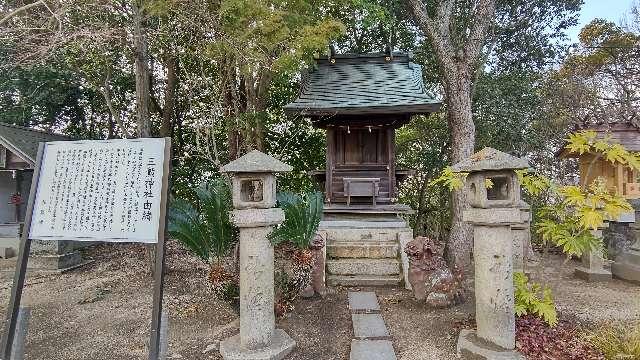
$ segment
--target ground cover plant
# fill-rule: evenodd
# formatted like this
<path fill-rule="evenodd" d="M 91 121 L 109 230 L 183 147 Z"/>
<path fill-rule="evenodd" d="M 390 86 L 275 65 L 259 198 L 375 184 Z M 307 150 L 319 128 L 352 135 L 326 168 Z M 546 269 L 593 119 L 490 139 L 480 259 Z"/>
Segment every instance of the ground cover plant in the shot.
<path fill-rule="evenodd" d="M 602 352 L 607 360 L 611 360 L 640 359 L 640 324 L 633 326 L 626 324 L 604 324 L 595 330 L 588 333 L 585 337 L 591 344 L 595 348 Z"/>

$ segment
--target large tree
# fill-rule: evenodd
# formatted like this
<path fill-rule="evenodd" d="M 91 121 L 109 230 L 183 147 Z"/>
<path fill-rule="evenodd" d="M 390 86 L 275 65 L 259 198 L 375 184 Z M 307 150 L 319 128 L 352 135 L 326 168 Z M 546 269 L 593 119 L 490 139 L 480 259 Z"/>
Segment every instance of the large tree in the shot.
<path fill-rule="evenodd" d="M 437 61 L 442 70 L 443 84 L 446 95 L 446 105 L 451 138 L 451 162 L 456 163 L 472 155 L 475 141 L 475 127 L 472 116 L 472 87 L 487 34 L 495 16 L 496 0 L 484 0 L 470 1 L 465 7 L 454 0 L 438 0 L 434 10 L 430 11 L 422 0 L 408 0 L 418 25 L 429 38 L 433 47 Z M 452 196 L 452 226 L 449 237 L 448 250 L 449 261 L 463 266 L 469 263 L 470 229 L 462 220 L 462 213 L 466 205 L 465 191 L 455 191 Z"/>
<path fill-rule="evenodd" d="M 515 77 L 526 79 L 536 79 L 535 74 L 555 62 L 563 49 L 564 30 L 575 22 L 575 15 L 581 4 L 582 0 L 537 0 L 533 1 L 515 0 L 440 0 L 436 1 L 406 0 L 417 24 L 428 40 L 428 51 L 424 51 L 426 63 L 433 62 L 437 70 L 444 93 L 450 137 L 450 163 L 456 163 L 471 155 L 474 151 L 476 127 L 474 113 L 481 118 L 490 119 L 480 108 L 472 106 L 476 95 L 478 82 L 493 79 L 503 79 L 510 81 Z M 470 229 L 462 222 L 462 212 L 466 206 L 464 192 L 453 192 L 451 201 L 452 215 L 447 251 L 450 261 L 464 265 L 468 264 L 471 245 Z M 494 117 L 493 121 L 501 121 Z"/>

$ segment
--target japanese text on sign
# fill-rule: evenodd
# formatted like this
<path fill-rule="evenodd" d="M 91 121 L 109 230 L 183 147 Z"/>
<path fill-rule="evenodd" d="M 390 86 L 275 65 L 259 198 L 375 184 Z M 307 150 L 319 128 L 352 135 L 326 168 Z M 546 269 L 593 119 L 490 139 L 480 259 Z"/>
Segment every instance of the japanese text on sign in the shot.
<path fill-rule="evenodd" d="M 160 204 L 163 179 L 165 139 L 134 139 L 124 140 L 57 142 L 45 143 L 29 238 L 34 239 L 155 243 L 158 239 L 158 229 L 160 218 Z"/>

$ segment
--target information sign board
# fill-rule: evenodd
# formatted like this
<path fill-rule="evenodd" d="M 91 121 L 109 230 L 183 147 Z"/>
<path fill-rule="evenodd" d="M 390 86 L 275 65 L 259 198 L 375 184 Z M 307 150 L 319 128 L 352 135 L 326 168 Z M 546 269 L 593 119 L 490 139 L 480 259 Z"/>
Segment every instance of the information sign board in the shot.
<path fill-rule="evenodd" d="M 160 220 L 160 205 L 164 158 L 164 139 L 146 138 L 102 141 L 67 141 L 49 142 L 44 145 L 42 164 L 35 198 L 33 215 L 29 238 L 43 240 L 59 240 L 157 243 L 158 239 L 158 228 Z"/>
<path fill-rule="evenodd" d="M 0 360 L 10 360 L 14 341 L 31 240 L 54 240 L 125 242 L 155 243 L 154 289 L 149 354 L 149 360 L 158 360 L 161 338 L 163 285 L 164 279 L 166 216 L 169 183 L 171 142 L 169 138 L 143 138 L 96 141 L 69 141 L 40 143 L 20 245 L 10 301 L 0 349 Z"/>

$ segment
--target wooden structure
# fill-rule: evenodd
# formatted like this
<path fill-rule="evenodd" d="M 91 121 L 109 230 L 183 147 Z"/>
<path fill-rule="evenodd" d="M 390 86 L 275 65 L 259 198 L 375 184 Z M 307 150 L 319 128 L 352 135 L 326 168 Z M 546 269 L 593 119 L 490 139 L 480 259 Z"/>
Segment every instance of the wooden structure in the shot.
<path fill-rule="evenodd" d="M 605 159 L 601 158 L 595 158 L 590 154 L 579 155 L 570 153 L 564 147 L 558 155 L 566 158 L 572 157 L 578 159 L 579 165 L 580 185 L 589 184 L 600 177 L 605 179 L 607 187 L 611 192 L 629 199 L 640 199 L 640 175 L 638 171 L 632 170 L 625 166 L 620 164 L 613 164 Z M 635 152 L 640 152 L 640 129 L 628 123 L 613 123 L 596 125 L 589 128 L 597 133 L 599 138 L 609 137 L 611 143 L 618 143 L 625 147 L 628 151 Z"/>
<path fill-rule="evenodd" d="M 18 126 L 0 123 L 0 237 L 12 243 L 17 247 L 18 236 L 21 225 L 25 217 L 25 207 L 31 184 L 31 180 L 36 160 L 39 142 L 69 140 L 70 138 L 60 135 L 35 130 Z"/>
<path fill-rule="evenodd" d="M 316 68 L 305 77 L 299 96 L 295 101 L 285 106 L 286 113 L 310 118 L 314 125 L 327 131 L 326 168 L 311 173 L 320 182 L 325 193 L 326 212 L 405 212 L 409 208 L 395 204 L 398 183 L 411 174 L 411 170 L 398 168 L 396 164 L 395 131 L 409 122 L 412 115 L 433 113 L 440 108 L 440 103 L 425 92 L 421 67 L 411 61 L 411 54 L 386 51 L 386 53 L 332 55 L 317 59 Z"/>

